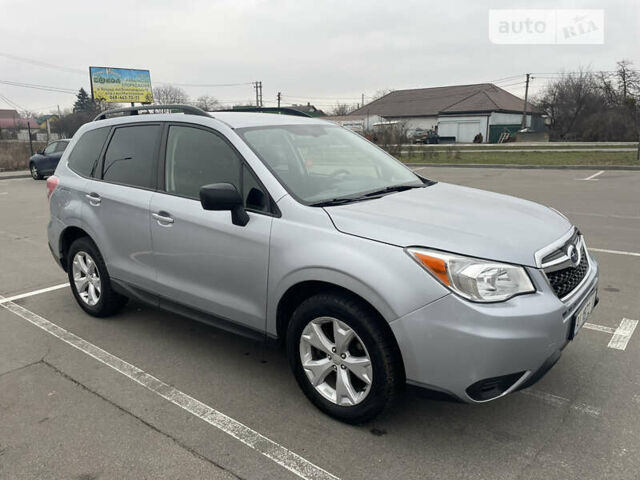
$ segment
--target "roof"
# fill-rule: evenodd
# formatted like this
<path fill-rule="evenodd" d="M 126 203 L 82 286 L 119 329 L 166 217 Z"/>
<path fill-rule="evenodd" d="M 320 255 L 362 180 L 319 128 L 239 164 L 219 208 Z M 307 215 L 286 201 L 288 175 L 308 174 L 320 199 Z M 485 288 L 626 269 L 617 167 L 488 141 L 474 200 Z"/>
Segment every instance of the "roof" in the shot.
<path fill-rule="evenodd" d="M 289 108 L 305 113 L 310 116 L 315 117 L 322 116 L 326 116 L 325 112 L 317 108 L 309 103 L 305 105 L 292 104 Z"/>
<path fill-rule="evenodd" d="M 524 106 L 524 101 L 518 97 L 490 83 L 477 84 L 402 90 L 394 91 L 354 111 L 350 115 L 374 114 L 386 117 L 436 116 L 442 114 L 472 113 L 498 111 L 522 113 Z M 528 106 L 528 112 L 541 113 L 532 106 Z"/>
<path fill-rule="evenodd" d="M 13 129 L 15 128 L 24 129 L 28 128 L 28 121 L 31 127 L 37 129 L 39 125 L 36 119 L 32 118 L 22 118 L 19 113 L 15 110 L 6 109 L 2 109 L 0 112 L 0 128 L 6 128 Z"/>
<path fill-rule="evenodd" d="M 56 114 L 46 114 L 48 115 L 44 115 L 37 117 L 37 120 L 40 125 L 41 124 L 46 121 L 53 118 L 57 119 L 60 117 Z"/>

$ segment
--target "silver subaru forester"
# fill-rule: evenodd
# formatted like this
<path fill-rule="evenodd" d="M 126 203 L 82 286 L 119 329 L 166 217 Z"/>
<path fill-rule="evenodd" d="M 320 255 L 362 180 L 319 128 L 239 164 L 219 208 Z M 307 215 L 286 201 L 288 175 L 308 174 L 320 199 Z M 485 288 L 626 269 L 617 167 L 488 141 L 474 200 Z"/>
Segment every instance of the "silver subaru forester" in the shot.
<path fill-rule="evenodd" d="M 405 383 L 472 403 L 493 400 L 534 383 L 551 368 L 597 304 L 598 266 L 587 250 L 582 234 L 559 212 L 531 202 L 499 194 L 432 181 L 418 175 L 357 134 L 321 119 L 262 113 L 218 112 L 206 113 L 193 107 L 172 106 L 169 113 L 148 113 L 159 107 L 134 107 L 100 115 L 76 133 L 47 185 L 50 200 L 49 245 L 55 259 L 67 273 L 76 301 L 90 316 L 112 316 L 131 298 L 238 333 L 284 344 L 294 374 L 303 392 L 320 410 L 349 423 L 365 422 L 387 408 Z"/>

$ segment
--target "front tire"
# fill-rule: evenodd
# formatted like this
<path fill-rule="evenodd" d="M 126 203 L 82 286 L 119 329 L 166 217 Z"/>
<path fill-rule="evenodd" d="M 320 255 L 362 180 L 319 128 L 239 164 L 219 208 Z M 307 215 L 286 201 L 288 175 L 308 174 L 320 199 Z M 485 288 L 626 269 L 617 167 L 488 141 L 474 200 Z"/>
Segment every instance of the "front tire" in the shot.
<path fill-rule="evenodd" d="M 72 291 L 76 300 L 82 309 L 89 314 L 96 317 L 105 317 L 113 315 L 122 308 L 127 301 L 127 298 L 115 292 L 112 287 L 110 278 L 103 259 L 96 245 L 87 237 L 81 237 L 73 242 L 67 255 L 67 271 Z"/>
<path fill-rule="evenodd" d="M 43 179 L 43 176 L 38 169 L 38 168 L 34 163 L 30 163 L 30 171 L 31 175 L 34 180 L 39 180 Z"/>
<path fill-rule="evenodd" d="M 359 300 L 337 293 L 316 294 L 301 303 L 294 312 L 287 330 L 287 352 L 291 368 L 300 387 L 313 404 L 327 414 L 346 423 L 357 424 L 371 420 L 390 407 L 403 383 L 402 368 L 392 340 L 380 324 L 380 320 L 370 308 Z"/>

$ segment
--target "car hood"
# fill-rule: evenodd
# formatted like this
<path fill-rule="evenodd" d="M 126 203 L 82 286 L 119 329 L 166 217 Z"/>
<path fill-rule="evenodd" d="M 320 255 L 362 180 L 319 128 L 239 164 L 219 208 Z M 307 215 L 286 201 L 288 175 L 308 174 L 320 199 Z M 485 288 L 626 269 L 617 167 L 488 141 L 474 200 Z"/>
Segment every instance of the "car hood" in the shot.
<path fill-rule="evenodd" d="M 402 247 L 417 246 L 437 249 L 482 258 L 530 266 L 535 266 L 535 252 L 557 240 L 570 230 L 571 224 L 564 216 L 545 206 L 510 196 L 443 183 L 437 183 L 431 186 L 386 195 L 380 198 L 338 206 L 325 207 L 337 229 L 341 232 Z"/>

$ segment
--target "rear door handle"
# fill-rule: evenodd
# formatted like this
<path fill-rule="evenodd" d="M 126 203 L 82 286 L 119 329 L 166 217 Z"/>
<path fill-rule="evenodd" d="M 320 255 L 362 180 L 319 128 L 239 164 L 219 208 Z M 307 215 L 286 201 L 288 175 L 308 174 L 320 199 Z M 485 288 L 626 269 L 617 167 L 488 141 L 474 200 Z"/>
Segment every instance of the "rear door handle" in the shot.
<path fill-rule="evenodd" d="M 97 193 L 93 192 L 90 193 L 85 195 L 89 202 L 92 206 L 99 206 L 101 202 L 101 197 Z"/>
<path fill-rule="evenodd" d="M 158 224 L 162 226 L 169 226 L 174 223 L 174 218 L 170 217 L 168 213 L 164 212 L 159 212 L 161 213 L 153 213 L 151 214 L 153 218 L 157 220 Z"/>

